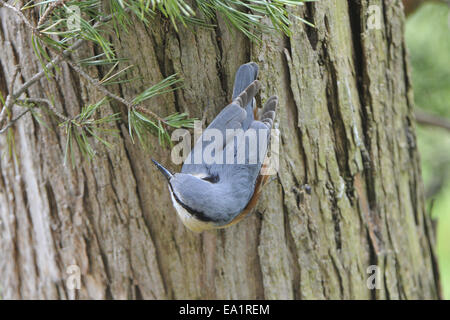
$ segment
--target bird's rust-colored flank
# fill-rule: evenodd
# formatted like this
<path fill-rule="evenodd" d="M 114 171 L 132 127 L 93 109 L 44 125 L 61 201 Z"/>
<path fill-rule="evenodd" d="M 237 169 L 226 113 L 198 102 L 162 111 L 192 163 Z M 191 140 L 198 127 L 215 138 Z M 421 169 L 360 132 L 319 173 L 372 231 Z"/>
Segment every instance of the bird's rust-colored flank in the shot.
<path fill-rule="evenodd" d="M 228 224 L 221 227 L 219 228 L 225 228 L 233 225 L 237 223 L 243 219 L 247 214 L 251 213 L 254 208 L 255 208 L 263 188 L 267 182 L 268 176 L 269 175 L 259 175 L 255 184 L 255 190 L 253 195 L 249 202 L 243 211 L 237 216 Z"/>

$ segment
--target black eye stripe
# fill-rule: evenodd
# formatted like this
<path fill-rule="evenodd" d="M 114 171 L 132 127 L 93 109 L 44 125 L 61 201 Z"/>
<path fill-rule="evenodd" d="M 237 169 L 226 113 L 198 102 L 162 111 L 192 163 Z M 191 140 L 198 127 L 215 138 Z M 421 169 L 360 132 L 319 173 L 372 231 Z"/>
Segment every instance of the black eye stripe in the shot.
<path fill-rule="evenodd" d="M 182 202 L 177 196 L 172 187 L 170 183 L 169 182 L 169 186 L 174 197 L 178 204 L 179 204 L 192 215 L 197 219 L 204 222 L 209 222 L 214 221 L 213 219 L 207 216 L 202 212 L 195 210 L 191 208 Z"/>
<path fill-rule="evenodd" d="M 203 177 L 202 180 L 207 181 L 211 183 L 217 183 L 219 180 L 219 176 L 217 175 L 210 175 L 212 176 Z"/>

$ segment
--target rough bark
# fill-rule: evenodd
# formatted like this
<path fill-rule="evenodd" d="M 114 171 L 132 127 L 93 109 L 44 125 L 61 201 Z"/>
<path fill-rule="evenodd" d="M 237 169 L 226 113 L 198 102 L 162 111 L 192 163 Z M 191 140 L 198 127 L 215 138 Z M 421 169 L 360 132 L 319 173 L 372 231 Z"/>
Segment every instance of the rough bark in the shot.
<path fill-rule="evenodd" d="M 54 118 L 44 117 L 50 129 L 43 127 L 27 115 L 14 127 L 17 152 L 17 160 L 2 155 L 0 166 L 0 296 L 5 299 L 17 298 L 176 299 L 218 298 L 223 299 L 390 299 L 437 298 L 439 278 L 433 251 L 434 232 L 425 208 L 413 115 L 413 101 L 403 34 L 404 15 L 401 1 L 331 1 L 322 0 L 291 11 L 316 24 L 315 29 L 295 20 L 291 39 L 280 35 L 264 35 L 262 43 L 252 43 L 241 35 L 229 31 L 222 20 L 214 30 L 197 29 L 175 32 L 169 23 L 156 18 L 148 28 L 137 22 L 113 41 L 119 57 L 126 57 L 135 67 L 133 76 L 143 77 L 141 81 L 114 87 L 115 92 L 128 98 L 175 72 L 180 73 L 185 85 L 181 90 L 150 100 L 147 107 L 163 116 L 178 110 L 187 112 L 193 117 L 201 118 L 205 110 L 208 123 L 230 99 L 234 73 L 240 64 L 252 60 L 260 64 L 263 101 L 273 94 L 279 95 L 278 121 L 281 132 L 280 169 L 275 179 L 266 186 L 255 213 L 230 229 L 194 234 L 185 228 L 175 214 L 164 180 L 151 164 L 150 154 L 176 171 L 180 168 L 170 164 L 170 151 L 159 146 L 155 137 L 149 154 L 130 141 L 126 124 L 119 124 L 120 137 L 107 139 L 116 143 L 113 151 L 96 144 L 98 157 L 90 164 L 76 154 L 76 169 L 62 163 L 66 138 Z M 0 7 L 0 75 L 8 85 L 14 64 L 20 64 L 22 72 L 17 87 L 41 68 L 31 48 L 30 33 L 15 15 Z M 45 92 L 54 96 L 58 108 L 69 115 L 76 115 L 84 104 L 97 101 L 102 95 L 64 64 L 54 81 L 43 80 L 29 89 L 29 95 L 39 97 Z M 74 292 L 66 287 L 67 267 L 74 264 L 81 268 L 81 289 Z M 381 8 L 381 30 L 369 30 L 366 25 L 369 4 Z M 370 290 L 367 286 L 367 267 L 378 264 L 381 277 L 380 290 Z M 73 58 L 91 56 L 96 49 L 86 45 Z M 125 111 L 124 107 L 112 101 L 104 112 Z M 101 75 L 104 70 L 89 69 L 92 76 Z M 0 140 L 2 154 L 7 146 L 3 135 Z"/>

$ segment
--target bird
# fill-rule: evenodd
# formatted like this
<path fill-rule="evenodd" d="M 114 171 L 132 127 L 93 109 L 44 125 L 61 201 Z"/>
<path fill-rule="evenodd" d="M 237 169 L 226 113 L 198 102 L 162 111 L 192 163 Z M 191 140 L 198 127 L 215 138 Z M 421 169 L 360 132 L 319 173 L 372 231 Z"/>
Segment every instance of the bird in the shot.
<path fill-rule="evenodd" d="M 168 187 L 173 205 L 180 219 L 187 228 L 194 232 L 201 232 L 207 230 L 226 228 L 239 222 L 255 208 L 263 186 L 268 182 L 267 175 L 263 175 L 261 171 L 266 157 L 272 128 L 276 113 L 278 97 L 274 95 L 269 98 L 262 109 L 256 107 L 255 96 L 262 85 L 257 79 L 259 68 L 253 61 L 240 66 L 236 72 L 231 103 L 224 107 L 203 132 L 183 164 L 181 172 L 174 174 L 154 159 L 152 161 L 167 180 Z M 218 149 L 212 152 L 213 156 L 218 152 L 222 152 L 221 156 L 217 153 L 219 159 L 231 159 L 235 162 L 219 161 L 208 163 L 203 159 L 199 161 L 193 161 L 194 154 L 199 151 L 203 153 L 212 142 L 204 140 L 205 132 L 214 130 L 224 135 L 232 129 L 239 130 L 245 134 L 253 130 L 259 133 L 256 140 L 249 141 L 244 138 L 223 139 L 222 144 L 218 143 Z M 237 147 L 240 142 L 244 142 L 245 150 L 243 161 L 238 161 L 239 152 Z M 251 161 L 249 149 L 255 150 L 255 144 L 258 156 Z"/>

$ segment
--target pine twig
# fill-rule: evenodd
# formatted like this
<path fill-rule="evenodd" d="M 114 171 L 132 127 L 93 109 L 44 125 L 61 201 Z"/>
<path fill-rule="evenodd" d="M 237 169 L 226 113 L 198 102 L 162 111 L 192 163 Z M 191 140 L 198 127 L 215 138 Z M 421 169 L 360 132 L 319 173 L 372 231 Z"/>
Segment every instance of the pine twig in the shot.
<path fill-rule="evenodd" d="M 57 110 L 55 106 L 47 99 L 43 98 L 26 98 L 28 99 L 21 100 L 17 100 L 18 104 L 24 104 L 31 103 L 38 104 L 42 103 L 46 104 L 51 111 L 59 118 L 64 121 L 70 121 L 70 118 L 69 118 L 65 116 Z"/>
<path fill-rule="evenodd" d="M 166 125 L 166 121 L 155 113 L 142 107 L 143 106 L 136 105 L 129 101 L 113 93 L 104 87 L 99 80 L 93 78 L 78 65 L 66 57 L 55 51 L 54 53 L 60 56 L 67 63 L 68 63 L 71 68 L 84 78 L 96 88 L 107 96 L 123 104 L 130 110 L 135 109 L 140 112 L 148 115 L 160 121 Z"/>
<path fill-rule="evenodd" d="M 38 22 L 37 27 L 38 28 L 44 23 L 45 23 L 48 18 L 55 9 L 63 5 L 70 0 L 59 0 L 50 4 L 43 14 L 40 18 Z"/>
<path fill-rule="evenodd" d="M 442 128 L 448 130 L 446 131 L 450 131 L 450 121 L 444 118 L 433 115 L 422 110 L 416 109 L 415 112 L 416 121 L 420 124 Z"/>
<path fill-rule="evenodd" d="M 9 122 L 1 129 L 0 130 L 0 134 L 2 134 L 7 131 L 10 127 L 12 127 L 15 123 L 16 122 L 26 114 L 31 111 L 31 109 L 27 109 L 20 114 L 20 115 L 13 119 Z"/>
<path fill-rule="evenodd" d="M 31 23 L 25 16 L 22 11 L 16 8 L 16 7 L 9 4 L 6 1 L 0 0 L 0 7 L 3 6 L 12 10 L 19 16 L 22 20 L 33 32 L 34 33 L 39 33 L 39 32 Z"/>
<path fill-rule="evenodd" d="M 31 86 L 42 79 L 46 75 L 46 70 L 50 70 L 54 68 L 67 56 L 72 52 L 78 49 L 87 40 L 79 39 L 72 45 L 57 56 L 45 66 L 45 68 L 37 73 L 28 80 L 15 92 L 9 91 L 4 104 L 3 108 L 0 112 L 0 128 L 6 117 L 6 110 L 10 109 L 17 99 Z M 19 15 L 26 25 L 30 27 L 34 31 L 32 32 L 39 36 L 40 32 L 31 24 L 21 11 L 2 0 L 0 0 L 0 7 L 4 6 L 5 7 L 12 10 Z M 101 21 L 97 22 L 93 25 L 93 28 L 97 28 L 101 24 L 107 22 L 113 18 L 113 13 L 101 19 Z"/>
<path fill-rule="evenodd" d="M 51 111 L 59 118 L 64 121 L 68 121 L 72 120 L 70 119 L 59 112 L 54 106 L 48 99 L 40 98 L 28 98 L 26 99 L 20 100 L 16 100 L 16 103 L 20 105 L 26 105 L 30 103 L 36 104 L 40 104 L 42 103 L 46 104 Z M 18 116 L 10 121 L 5 125 L 5 127 L 0 130 L 0 134 L 1 134 L 7 131 L 7 129 L 14 125 L 15 123 L 27 113 L 32 110 L 30 109 L 32 108 L 28 108 Z"/>

